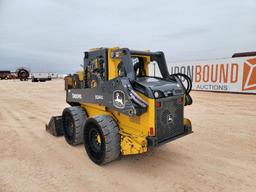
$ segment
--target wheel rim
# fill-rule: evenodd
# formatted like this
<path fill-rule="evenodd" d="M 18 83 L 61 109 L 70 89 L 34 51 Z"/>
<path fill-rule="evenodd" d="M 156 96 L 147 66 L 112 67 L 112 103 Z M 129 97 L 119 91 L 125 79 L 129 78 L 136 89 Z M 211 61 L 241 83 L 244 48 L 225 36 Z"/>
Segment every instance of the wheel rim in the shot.
<path fill-rule="evenodd" d="M 100 132 L 98 127 L 94 124 L 89 124 L 87 128 L 85 129 L 84 134 L 85 146 L 89 156 L 95 161 L 97 162 L 101 161 L 104 155 L 104 140 L 103 140 L 101 132 Z"/>
<path fill-rule="evenodd" d="M 100 136 L 98 130 L 94 127 L 92 127 L 89 132 L 89 143 L 91 148 L 95 153 L 99 153 L 101 150 L 101 143 L 99 137 L 100 139 Z"/>

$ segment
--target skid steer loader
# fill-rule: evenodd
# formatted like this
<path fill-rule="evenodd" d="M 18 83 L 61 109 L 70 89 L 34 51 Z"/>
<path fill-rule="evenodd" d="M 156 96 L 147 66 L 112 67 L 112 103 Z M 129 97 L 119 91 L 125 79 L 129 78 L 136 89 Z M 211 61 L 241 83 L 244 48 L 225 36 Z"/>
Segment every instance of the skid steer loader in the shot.
<path fill-rule="evenodd" d="M 102 165 L 110 162 L 116 159 L 121 155 L 141 154 L 148 151 L 149 149 L 192 133 L 192 127 L 189 119 L 184 118 L 184 106 L 192 104 L 192 100 L 189 94 L 192 86 L 190 78 L 184 74 L 169 74 L 165 59 L 163 52 L 136 51 L 125 48 L 120 48 L 103 48 L 95 49 L 84 53 L 84 59 L 83 72 L 68 77 L 65 82 L 66 94 L 66 102 L 71 106 L 64 109 L 62 115 L 58 116 L 52 117 L 46 128 L 52 135 L 59 136 L 64 135 L 65 139 L 67 143 L 74 146 L 83 143 L 86 151 L 90 159 L 97 164 Z"/>

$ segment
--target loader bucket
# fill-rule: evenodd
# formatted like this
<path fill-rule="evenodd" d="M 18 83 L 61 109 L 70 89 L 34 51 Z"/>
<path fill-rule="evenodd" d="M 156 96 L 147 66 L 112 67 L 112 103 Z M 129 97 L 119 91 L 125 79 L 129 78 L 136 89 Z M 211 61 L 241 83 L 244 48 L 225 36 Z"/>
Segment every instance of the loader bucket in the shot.
<path fill-rule="evenodd" d="M 63 136 L 63 129 L 62 116 L 54 116 L 52 117 L 51 117 L 50 121 L 47 126 L 47 123 L 46 125 L 46 131 L 50 133 L 52 135 L 57 137 L 58 136 Z"/>

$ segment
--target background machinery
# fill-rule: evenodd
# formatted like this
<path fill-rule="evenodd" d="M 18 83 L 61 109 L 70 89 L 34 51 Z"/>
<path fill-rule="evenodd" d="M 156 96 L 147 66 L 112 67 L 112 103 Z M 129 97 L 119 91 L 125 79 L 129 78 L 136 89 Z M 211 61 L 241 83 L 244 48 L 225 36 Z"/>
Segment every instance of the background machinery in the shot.
<path fill-rule="evenodd" d="M 32 82 L 41 82 L 50 81 L 52 79 L 50 75 L 50 73 L 46 72 L 32 72 L 31 74 L 31 78 Z"/>
<path fill-rule="evenodd" d="M 10 74 L 11 76 L 11 71 L 2 70 L 1 72 L 0 70 L 0 77 L 1 81 L 3 79 L 9 79 Z"/>
<path fill-rule="evenodd" d="M 19 68 L 16 70 L 17 78 L 21 80 L 19 81 L 27 81 L 29 77 L 30 73 L 31 72 L 27 69 L 22 67 L 20 68 Z"/>
<path fill-rule="evenodd" d="M 77 145 L 83 143 L 90 159 L 97 164 L 104 164 L 112 161 L 116 159 L 121 155 L 141 154 L 148 151 L 149 149 L 184 136 L 192 132 L 192 127 L 189 119 L 184 118 L 184 106 L 192 104 L 192 100 L 189 94 L 192 86 L 190 78 L 183 74 L 169 74 L 163 52 L 136 51 L 125 48 L 99 48 L 84 53 L 84 62 L 83 71 L 65 78 L 66 102 L 71 106 L 64 109 L 62 115 L 58 116 L 52 117 L 49 123 L 46 127 L 47 131 L 56 136 L 64 135 L 66 141 L 71 145 Z M 150 75 L 150 67 L 157 65 L 159 72 L 158 76 L 154 75 Z M 186 82 L 184 87 L 181 79 Z"/>

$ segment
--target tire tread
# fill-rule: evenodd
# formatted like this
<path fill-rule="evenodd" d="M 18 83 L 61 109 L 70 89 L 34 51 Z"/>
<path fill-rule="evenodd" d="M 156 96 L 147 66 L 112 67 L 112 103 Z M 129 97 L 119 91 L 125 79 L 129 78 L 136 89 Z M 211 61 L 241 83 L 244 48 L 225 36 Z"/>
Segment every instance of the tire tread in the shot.
<path fill-rule="evenodd" d="M 75 146 L 76 145 L 83 143 L 83 130 L 84 124 L 87 118 L 87 115 L 83 108 L 79 106 L 74 106 L 72 107 L 68 107 L 64 109 L 63 114 L 66 112 L 69 112 L 71 115 L 74 121 L 75 129 L 75 137 L 71 144 L 68 141 L 68 143 Z"/>
<path fill-rule="evenodd" d="M 102 131 L 104 135 L 106 148 L 105 153 L 105 157 L 102 163 L 103 164 L 104 164 L 108 163 L 116 159 L 120 156 L 120 138 L 119 129 L 116 122 L 113 119 L 110 115 L 101 115 L 95 117 L 96 121 L 98 122 L 101 127 Z"/>

